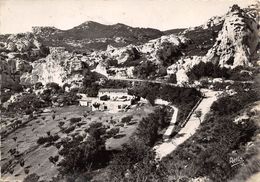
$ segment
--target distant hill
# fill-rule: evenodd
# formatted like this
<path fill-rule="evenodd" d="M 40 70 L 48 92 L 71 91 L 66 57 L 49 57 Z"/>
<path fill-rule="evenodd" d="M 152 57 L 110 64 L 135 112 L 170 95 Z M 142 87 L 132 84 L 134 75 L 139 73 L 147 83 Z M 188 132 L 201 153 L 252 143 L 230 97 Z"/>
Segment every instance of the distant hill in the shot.
<path fill-rule="evenodd" d="M 179 28 L 175 29 L 172 29 L 164 31 L 162 32 L 167 35 L 172 34 L 178 34 L 184 31 L 185 30 L 187 29 L 185 28 Z"/>
<path fill-rule="evenodd" d="M 117 47 L 121 47 L 126 45 L 133 44 L 137 45 L 162 36 L 164 33 L 159 30 L 150 28 L 137 28 L 128 26 L 120 23 L 112 25 L 106 25 L 91 21 L 87 21 L 71 29 L 65 30 L 60 30 L 54 27 L 33 27 L 33 33 L 40 37 L 45 44 L 51 46 L 63 46 L 70 50 L 74 47 L 85 49 L 106 49 L 107 45 L 109 44 Z"/>

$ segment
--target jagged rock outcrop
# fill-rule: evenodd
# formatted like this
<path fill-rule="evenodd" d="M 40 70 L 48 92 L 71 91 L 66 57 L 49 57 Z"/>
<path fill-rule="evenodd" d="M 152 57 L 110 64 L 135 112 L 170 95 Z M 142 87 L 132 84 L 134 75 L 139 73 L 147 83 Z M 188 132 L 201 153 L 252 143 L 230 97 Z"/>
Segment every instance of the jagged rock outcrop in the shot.
<path fill-rule="evenodd" d="M 135 46 L 131 45 L 121 48 L 116 48 L 112 46 L 109 45 L 106 51 L 106 54 L 108 57 L 117 61 L 117 64 L 122 64 L 128 61 L 131 61 L 139 58 L 140 56 L 140 54 L 138 50 Z"/>
<path fill-rule="evenodd" d="M 214 26 L 216 26 L 221 25 L 224 21 L 224 17 L 222 16 L 215 16 L 211 18 L 203 25 L 202 24 L 203 29 L 208 29 Z"/>
<path fill-rule="evenodd" d="M 203 58 L 204 57 L 198 56 L 193 56 L 189 57 L 183 57 L 180 59 L 175 63 L 167 68 L 167 74 L 176 74 L 177 83 L 182 84 L 182 83 L 186 83 L 190 80 L 189 79 L 187 75 L 187 72 L 191 70 L 192 67 L 198 64 L 203 61 L 203 62 L 208 61 Z"/>
<path fill-rule="evenodd" d="M 255 7 L 245 8 L 247 9 L 240 9 L 237 5 L 233 5 L 230 9 L 227 14 L 221 17 L 214 17 L 210 19 L 207 23 L 199 27 L 195 27 L 194 29 L 189 29 L 185 30 L 184 35 L 188 32 L 196 31 L 202 27 L 205 29 L 222 25 L 222 27 L 218 34 L 214 45 L 210 48 L 205 56 L 200 56 L 182 57 L 176 62 L 174 64 L 167 68 L 167 74 L 176 74 L 178 83 L 189 82 L 186 74 L 193 66 L 200 63 L 201 61 L 206 62 L 210 61 L 223 67 L 234 68 L 238 66 L 251 66 L 252 64 L 251 57 L 257 52 L 259 43 L 259 38 L 258 34 L 259 30 L 259 25 L 257 19 L 259 19 L 255 10 Z"/>
<path fill-rule="evenodd" d="M 159 64 L 173 57 L 180 55 L 180 50 L 181 46 L 185 45 L 185 44 L 189 43 L 190 40 L 182 36 L 177 36 L 173 34 L 170 34 L 172 35 L 163 36 L 157 39 L 151 40 L 147 43 L 143 45 L 139 46 L 139 50 L 144 54 L 146 54 L 146 57 L 147 59 L 156 63 Z"/>
<path fill-rule="evenodd" d="M 259 28 L 258 22 L 256 21 L 256 17 L 253 17 L 252 13 L 248 11 L 248 13 L 235 4 L 230 9 L 228 13 L 224 17 L 224 22 L 223 27 L 219 34 L 215 43 L 212 48 L 208 52 L 206 57 L 210 60 L 215 62 L 225 67 L 229 67 L 233 68 L 237 66 L 250 66 L 251 62 L 249 57 L 256 52 L 258 43 L 259 43 L 259 38 L 258 34 Z"/>
<path fill-rule="evenodd" d="M 14 34 L 9 36 L 7 40 L 7 50 L 14 52 L 14 51 L 23 52 L 28 51 L 32 49 L 41 49 L 42 47 L 42 45 L 38 39 L 34 34 L 30 33 L 25 33 L 21 34 Z"/>

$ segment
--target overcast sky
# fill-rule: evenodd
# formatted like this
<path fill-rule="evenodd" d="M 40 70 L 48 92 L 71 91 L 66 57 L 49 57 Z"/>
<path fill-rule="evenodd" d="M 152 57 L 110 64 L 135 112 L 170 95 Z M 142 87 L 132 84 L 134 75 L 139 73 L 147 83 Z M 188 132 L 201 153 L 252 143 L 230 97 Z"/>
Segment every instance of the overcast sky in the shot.
<path fill-rule="evenodd" d="M 237 4 L 244 7 L 257 1 L 255 0 L 0 0 L 0 34 L 9 33 L 14 33 L 30 31 L 32 26 L 54 26 L 61 29 L 68 29 L 87 21 L 95 21 L 101 23 L 108 24 L 123 23 L 131 26 L 140 27 L 149 27 L 164 30 L 176 28 L 190 27 L 202 24 L 211 17 L 217 15 L 222 15 L 226 13 L 230 5 Z"/>

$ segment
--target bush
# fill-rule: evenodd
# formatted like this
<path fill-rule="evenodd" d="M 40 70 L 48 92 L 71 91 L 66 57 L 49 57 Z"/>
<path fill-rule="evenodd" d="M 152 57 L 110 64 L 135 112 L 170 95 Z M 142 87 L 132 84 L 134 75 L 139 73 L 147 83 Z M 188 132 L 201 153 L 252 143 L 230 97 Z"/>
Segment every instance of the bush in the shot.
<path fill-rule="evenodd" d="M 81 121 L 83 119 L 79 118 L 71 118 L 70 121 L 72 123 L 77 123 Z"/>
<path fill-rule="evenodd" d="M 41 82 L 37 82 L 37 84 L 36 82 L 34 86 L 36 90 L 40 89 L 44 86 L 43 85 Z"/>
<path fill-rule="evenodd" d="M 244 91 L 232 96 L 223 97 L 213 103 L 211 107 L 211 110 L 219 114 L 220 115 L 228 115 L 235 113 L 243 108 L 244 106 L 245 105 L 251 102 L 258 100 L 258 96 L 256 92 L 252 90 L 250 90 L 247 92 Z"/>
<path fill-rule="evenodd" d="M 227 68 L 220 68 L 220 66 L 211 62 L 203 63 L 205 62 L 200 62 L 200 63 L 194 66 L 187 74 L 190 80 L 198 80 L 203 77 L 208 77 L 217 78 L 221 77 L 222 78 L 229 78 L 230 76 L 230 75 Z"/>
<path fill-rule="evenodd" d="M 37 144 L 41 145 L 45 143 L 49 143 L 49 144 L 54 142 L 58 140 L 60 138 L 57 134 L 55 135 L 51 135 L 44 137 L 39 137 L 37 141 Z"/>
<path fill-rule="evenodd" d="M 243 106 L 240 102 L 235 99 L 231 97 L 225 97 L 221 98 L 216 102 L 213 103 L 211 107 L 211 111 L 212 110 L 216 112 L 221 115 L 225 115 L 234 113 L 240 110 Z"/>
<path fill-rule="evenodd" d="M 17 92 L 18 92 L 18 93 L 23 91 L 23 86 L 20 84 L 13 84 L 11 88 L 12 91 Z"/>
<path fill-rule="evenodd" d="M 149 61 L 145 61 L 143 62 L 139 65 L 135 66 L 134 71 L 133 69 L 133 74 L 138 78 L 142 79 L 146 79 L 150 77 L 154 77 L 156 74 L 157 66 L 151 62 Z"/>
<path fill-rule="evenodd" d="M 107 134 L 113 136 L 119 133 L 120 129 L 116 127 L 113 128 L 106 132 Z"/>
<path fill-rule="evenodd" d="M 57 101 L 59 104 L 63 104 L 63 106 L 71 105 L 76 104 L 78 103 L 78 99 L 80 99 L 80 97 L 76 94 L 78 93 L 74 91 L 76 90 L 71 90 L 70 92 L 66 92 L 59 95 Z"/>
<path fill-rule="evenodd" d="M 68 134 L 68 133 L 72 132 L 75 128 L 75 126 L 71 126 L 67 128 L 63 131 Z"/>
<path fill-rule="evenodd" d="M 127 124 L 132 120 L 133 116 L 127 116 L 121 119 L 122 124 L 123 123 L 126 123 Z"/>
<path fill-rule="evenodd" d="M 9 100 L 12 94 L 12 92 L 5 92 L 1 91 L 0 97 L 1 99 L 1 103 L 3 103 Z"/>
<path fill-rule="evenodd" d="M 61 89 L 61 88 L 57 83 L 51 82 L 49 83 L 47 83 L 46 86 L 47 88 L 52 90 L 57 91 Z"/>
<path fill-rule="evenodd" d="M 44 103 L 34 94 L 28 93 L 30 94 L 26 94 L 20 97 L 18 101 L 12 103 L 8 106 L 8 110 L 11 111 L 20 111 L 25 112 L 25 111 L 30 114 L 32 112 L 39 109 L 40 108 L 44 106 Z"/>
<path fill-rule="evenodd" d="M 61 127 L 66 123 L 64 122 L 60 121 L 59 123 L 59 127 Z"/>
<path fill-rule="evenodd" d="M 176 84 L 177 83 L 177 79 L 176 74 L 171 74 L 167 81 L 170 83 L 172 83 Z"/>
<path fill-rule="evenodd" d="M 39 176 L 35 173 L 33 173 L 29 175 L 25 177 L 26 178 L 22 181 L 25 182 L 38 182 L 38 181 L 40 177 L 41 176 Z"/>

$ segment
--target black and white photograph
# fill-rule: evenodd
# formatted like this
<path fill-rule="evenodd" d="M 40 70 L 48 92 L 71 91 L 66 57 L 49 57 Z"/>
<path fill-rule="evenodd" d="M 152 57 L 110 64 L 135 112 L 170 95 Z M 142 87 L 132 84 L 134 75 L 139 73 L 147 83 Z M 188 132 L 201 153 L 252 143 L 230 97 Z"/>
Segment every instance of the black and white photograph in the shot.
<path fill-rule="evenodd" d="M 0 152 L 0 182 L 260 182 L 260 1 L 256 0 L 0 0 Z"/>

